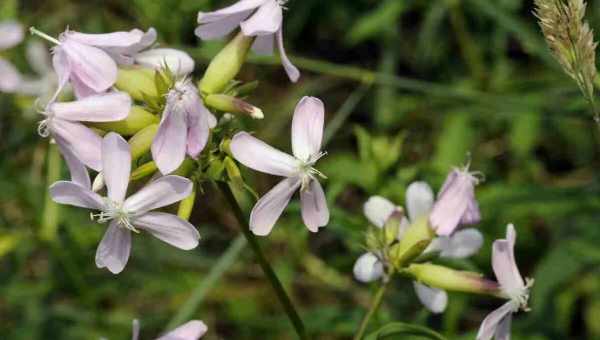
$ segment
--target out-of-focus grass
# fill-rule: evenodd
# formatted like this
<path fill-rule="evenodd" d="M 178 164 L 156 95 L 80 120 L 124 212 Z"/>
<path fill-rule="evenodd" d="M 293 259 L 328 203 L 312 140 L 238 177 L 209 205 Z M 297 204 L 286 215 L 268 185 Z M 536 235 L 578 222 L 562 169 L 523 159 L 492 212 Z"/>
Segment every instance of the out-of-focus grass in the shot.
<path fill-rule="evenodd" d="M 426 180 L 437 189 L 450 166 L 463 164 L 470 153 L 472 168 L 484 172 L 487 180 L 477 189 L 484 220 L 479 226 L 487 241 L 478 256 L 455 265 L 480 270 L 493 278 L 489 262 L 491 241 L 503 236 L 506 223 L 515 222 L 518 232 L 517 257 L 525 276 L 535 277 L 530 313 L 520 314 L 513 322 L 514 339 L 599 338 L 600 292 L 600 227 L 600 137 L 575 86 L 553 63 L 535 24 L 529 1 L 511 0 L 420 1 L 416 0 L 291 0 L 285 14 L 286 46 L 304 72 L 300 83 L 292 86 L 275 60 L 253 57 L 239 78 L 246 80 L 260 79 L 261 85 L 250 100 L 263 108 L 267 118 L 260 123 L 248 121 L 246 127 L 285 151 L 290 149 L 288 130 L 294 104 L 303 95 L 321 96 L 328 110 L 328 154 L 319 167 L 330 178 L 325 185 L 332 215 L 329 227 L 311 236 L 300 223 L 298 204 L 293 202 L 271 236 L 260 241 L 300 309 L 308 329 L 319 339 L 346 339 L 353 333 L 374 288 L 356 283 L 351 276 L 352 263 L 359 254 L 366 224 L 361 207 L 369 195 L 380 194 L 402 203 L 406 185 L 415 179 Z M 191 252 L 179 251 L 143 235 L 135 238 L 132 257 L 125 271 L 117 277 L 94 267 L 94 250 L 105 228 L 89 221 L 85 211 L 61 207 L 56 237 L 45 240 L 49 213 L 45 200 L 48 162 L 53 163 L 47 141 L 36 136 L 36 118 L 27 99 L 0 94 L 0 339 L 60 339 L 129 338 L 132 318 L 141 318 L 143 336 L 150 337 L 186 318 L 202 318 L 210 327 L 208 339 L 294 339 L 291 329 L 252 255 L 237 238 L 231 213 L 217 191 L 209 188 L 198 199 L 192 220 L 203 236 L 200 246 Z M 218 50 L 219 43 L 201 43 L 192 35 L 197 11 L 223 7 L 228 1 L 189 0 L 31 1 L 2 0 L 0 18 L 15 18 L 55 35 L 66 27 L 91 32 L 157 27 L 161 44 L 186 49 L 197 58 L 199 76 L 208 58 Z M 442 316 L 432 315 L 421 309 L 409 283 L 398 282 L 392 287 L 373 326 L 396 320 L 427 325 L 452 339 L 473 338 L 481 319 L 501 302 L 491 299 L 451 293 L 449 308 Z M 247 178 L 261 194 L 274 184 L 276 179 L 244 171 Z M 2 53 L 26 72 L 23 46 Z M 598 23 L 599 4 L 589 4 L 590 24 Z"/>

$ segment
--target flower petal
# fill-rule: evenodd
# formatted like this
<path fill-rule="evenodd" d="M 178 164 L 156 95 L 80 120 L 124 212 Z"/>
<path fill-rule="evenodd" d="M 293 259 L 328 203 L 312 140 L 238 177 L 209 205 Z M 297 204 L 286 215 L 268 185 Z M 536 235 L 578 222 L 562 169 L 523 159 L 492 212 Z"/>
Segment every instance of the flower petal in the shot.
<path fill-rule="evenodd" d="M 494 335 L 494 339 L 497 340 L 510 340 L 511 331 L 512 315 L 513 314 L 509 314 L 501 320 L 499 324 L 497 325 L 495 334 Z"/>
<path fill-rule="evenodd" d="M 95 262 L 98 268 L 107 268 L 111 273 L 116 274 L 120 273 L 124 268 L 129 258 L 131 246 L 131 233 L 128 229 L 119 226 L 117 221 L 112 221 L 109 226 L 97 249 Z"/>
<path fill-rule="evenodd" d="M 140 324 L 139 320 L 135 319 L 134 319 L 132 323 L 132 340 L 138 340 L 140 331 Z"/>
<path fill-rule="evenodd" d="M 267 0 L 262 4 L 254 14 L 239 24 L 244 35 L 249 36 L 255 36 L 272 34 L 281 29 L 283 17 L 282 8 L 276 0 Z"/>
<path fill-rule="evenodd" d="M 203 336 L 207 331 L 207 327 L 202 321 L 196 320 L 192 320 L 180 326 L 155 340 L 196 340 Z"/>
<path fill-rule="evenodd" d="M 193 183 L 188 179 L 180 176 L 170 175 L 156 179 L 125 200 L 123 207 L 128 211 L 135 212 L 139 214 L 144 212 L 170 205 L 183 199 L 189 196 L 193 188 Z"/>
<path fill-rule="evenodd" d="M 102 138 L 89 128 L 80 123 L 71 122 L 64 120 L 55 118 L 50 122 L 51 131 L 57 143 L 62 143 L 61 147 L 69 148 L 76 156 L 80 160 L 88 167 L 94 170 L 98 171 L 102 170 L 101 152 Z"/>
<path fill-rule="evenodd" d="M 69 169 L 72 182 L 78 184 L 87 189 L 91 189 L 91 182 L 88 171 L 85 166 L 75 155 L 69 148 L 64 147 L 65 143 L 57 143 L 61 153 Z"/>
<path fill-rule="evenodd" d="M 10 20 L 6 21 L 0 22 L 0 50 L 8 49 L 18 44 L 23 40 L 24 36 L 23 28 L 21 24 L 15 21 Z"/>
<path fill-rule="evenodd" d="M 311 157 L 319 153 L 322 141 L 324 124 L 324 105 L 320 99 L 313 97 L 303 97 L 296 106 L 292 122 L 292 147 L 294 156 L 303 161 L 309 161 Z"/>
<path fill-rule="evenodd" d="M 126 118 L 130 111 L 132 103 L 131 99 L 128 94 L 121 92 L 114 92 L 110 93 L 93 95 L 76 101 L 68 102 L 56 102 L 49 105 L 48 110 L 52 112 L 58 118 L 72 121 L 103 122 L 118 121 Z"/>
<path fill-rule="evenodd" d="M 130 147 L 126 140 L 116 133 L 112 132 L 103 137 L 102 148 L 103 176 L 107 188 L 108 196 L 112 201 L 120 203 L 124 201 L 129 181 L 131 170 L 131 158 Z"/>
<path fill-rule="evenodd" d="M 511 317 L 512 304 L 511 300 L 489 314 L 483 321 L 479 329 L 476 339 L 479 340 L 489 340 L 493 337 L 496 332 L 498 325 L 502 322 L 504 318 Z"/>
<path fill-rule="evenodd" d="M 73 31 L 69 31 L 65 32 L 65 35 L 68 39 L 76 41 L 82 44 L 100 47 L 128 47 L 140 42 L 144 34 L 144 32 L 138 29 L 134 29 L 130 31 L 120 31 L 108 33 L 103 33 L 97 34 L 91 33 L 84 33 Z"/>
<path fill-rule="evenodd" d="M 387 199 L 381 196 L 371 196 L 363 206 L 363 211 L 368 220 L 374 225 L 382 229 L 388 219 L 395 211 L 399 210 L 399 208 Z"/>
<path fill-rule="evenodd" d="M 0 59 L 0 92 L 12 92 L 17 90 L 22 81 L 21 75 L 17 69 L 9 62 L 1 58 Z"/>
<path fill-rule="evenodd" d="M 429 214 L 433 206 L 434 198 L 433 192 L 430 186 L 425 182 L 418 181 L 412 183 L 407 187 L 406 194 L 406 203 L 407 213 L 410 220 L 414 221 L 420 217 Z"/>
<path fill-rule="evenodd" d="M 276 39 L 282 65 L 284 68 L 289 79 L 293 82 L 297 82 L 300 76 L 300 72 L 296 66 L 292 64 L 287 55 L 284 46 L 282 28 L 276 34 Z"/>
<path fill-rule="evenodd" d="M 483 244 L 483 235 L 477 230 L 473 228 L 466 229 L 460 230 L 451 235 L 446 247 L 441 251 L 440 256 L 450 258 L 466 258 L 476 253 L 480 249 Z"/>
<path fill-rule="evenodd" d="M 295 191 L 300 187 L 301 179 L 293 177 L 284 179 L 257 201 L 251 212 L 249 225 L 253 233 L 260 236 L 268 235 L 290 200 Z"/>
<path fill-rule="evenodd" d="M 260 55 L 272 55 L 274 48 L 275 37 L 274 33 L 269 35 L 265 35 L 257 36 L 254 42 L 251 47 L 254 52 Z"/>
<path fill-rule="evenodd" d="M 53 201 L 57 203 L 69 205 L 96 210 L 101 210 L 104 205 L 104 202 L 101 196 L 86 188 L 74 182 L 60 181 L 51 185 L 49 189 L 50 197 L 51 195 Z"/>
<path fill-rule="evenodd" d="M 152 143 L 151 150 L 153 159 L 161 173 L 166 174 L 173 172 L 179 167 L 184 160 L 187 146 L 187 127 L 184 112 L 178 111 L 171 111 L 173 106 L 167 105 L 163 113 L 163 117 L 156 135 Z"/>
<path fill-rule="evenodd" d="M 457 175 L 448 175 L 452 180 L 447 180 L 433 207 L 430 216 L 430 223 L 435 228 L 438 235 L 447 236 L 451 234 L 458 225 L 474 197 L 474 184 L 471 177 L 468 173 L 460 173 Z"/>
<path fill-rule="evenodd" d="M 233 138 L 230 145 L 231 151 L 235 159 L 246 166 L 255 170 L 274 175 L 289 177 L 296 175 L 299 169 L 299 162 L 293 157 L 274 148 L 246 132 L 239 132 Z"/>
<path fill-rule="evenodd" d="M 193 225 L 173 214 L 158 212 L 148 212 L 136 218 L 133 222 L 135 226 L 147 231 L 157 238 L 171 245 L 184 250 L 189 250 L 194 248 L 198 245 L 198 241 L 200 237 L 199 233 Z"/>
<path fill-rule="evenodd" d="M 136 54 L 135 61 L 137 64 L 155 69 L 162 69 L 165 65 L 177 76 L 183 76 L 194 71 L 195 64 L 192 58 L 186 53 L 179 50 L 168 48 L 155 48 L 157 49 L 152 49 Z"/>
<path fill-rule="evenodd" d="M 72 68 L 69 60 L 67 55 L 64 50 L 56 46 L 53 50 L 52 62 L 54 70 L 57 75 L 58 79 L 58 87 L 53 97 L 50 101 L 51 103 L 56 99 L 58 95 L 68 82 L 71 74 Z"/>
<path fill-rule="evenodd" d="M 207 144 L 209 136 L 210 135 L 208 118 L 211 113 L 204 106 L 200 100 L 198 100 L 197 104 L 190 108 L 191 112 L 188 112 L 188 130 L 186 151 L 189 156 L 196 159 L 197 157 Z"/>
<path fill-rule="evenodd" d="M 84 84 L 92 89 L 97 93 L 105 91 L 116 83 L 117 76 L 117 66 L 114 60 L 105 52 L 98 48 L 86 45 L 68 38 L 63 40 L 57 48 L 63 50 L 69 60 L 71 67 L 71 72 L 77 76 Z"/>
<path fill-rule="evenodd" d="M 325 195 L 321 186 L 317 180 L 311 180 L 309 186 L 306 190 L 301 190 L 301 212 L 304 223 L 311 232 L 317 232 L 319 228 L 327 225 L 329 221 L 330 216 Z"/>
<path fill-rule="evenodd" d="M 514 240 L 499 239 L 493 242 L 492 257 L 492 266 L 497 279 L 501 286 L 503 291 L 513 292 L 517 292 L 524 289 L 525 285 L 517 267 L 514 255 Z M 507 234 L 510 234 L 514 235 L 514 226 L 510 223 L 507 227 Z"/>
<path fill-rule="evenodd" d="M 223 19 L 231 15 L 237 14 L 241 12 L 245 12 L 256 8 L 260 6 L 265 2 L 270 0 L 242 0 L 230 6 L 216 11 L 210 12 L 199 12 L 197 20 L 199 24 L 208 23 Z"/>
<path fill-rule="evenodd" d="M 209 23 L 205 23 L 198 26 L 194 31 L 195 35 L 204 40 L 209 40 L 222 38 L 233 31 L 244 20 L 251 14 L 252 10 L 243 11 L 223 17 L 220 19 Z"/>
<path fill-rule="evenodd" d="M 446 309 L 448 301 L 448 297 L 446 291 L 427 286 L 423 284 L 413 281 L 413 285 L 418 298 L 425 307 L 430 311 L 437 314 L 442 313 Z"/>
<path fill-rule="evenodd" d="M 380 279 L 383 275 L 383 265 L 379 259 L 372 253 L 368 252 L 360 256 L 355 263 L 353 269 L 353 273 L 355 278 L 359 281 L 367 283 Z"/>

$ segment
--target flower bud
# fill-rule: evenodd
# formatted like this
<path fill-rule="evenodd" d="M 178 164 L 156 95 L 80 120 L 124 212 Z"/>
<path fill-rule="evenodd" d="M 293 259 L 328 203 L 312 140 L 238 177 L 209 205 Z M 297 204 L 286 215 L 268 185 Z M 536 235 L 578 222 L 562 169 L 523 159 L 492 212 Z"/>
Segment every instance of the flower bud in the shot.
<path fill-rule="evenodd" d="M 190 158 L 186 158 L 181 164 L 172 174 L 184 177 L 187 177 L 189 174 L 193 169 L 194 165 L 194 161 Z"/>
<path fill-rule="evenodd" d="M 404 271 L 412 276 L 419 282 L 435 288 L 451 291 L 465 292 L 469 293 L 493 295 L 498 296 L 500 293 L 499 284 L 493 281 L 486 279 L 479 273 L 464 271 L 460 271 L 437 265 L 426 263 L 428 264 L 412 264 Z"/>
<path fill-rule="evenodd" d="M 209 178 L 213 180 L 220 180 L 224 170 L 225 170 L 225 166 L 223 162 L 219 159 L 213 159 L 215 160 L 211 161 L 206 173 Z"/>
<path fill-rule="evenodd" d="M 127 117 L 124 119 L 119 121 L 95 123 L 89 124 L 92 126 L 106 131 L 110 131 L 118 133 L 124 136 L 129 136 L 133 135 L 144 128 L 150 125 L 159 123 L 159 118 L 139 106 L 133 106 Z"/>
<path fill-rule="evenodd" d="M 391 260 L 395 267 L 399 268 L 405 265 L 420 255 L 427 247 L 434 237 L 436 235 L 429 224 L 427 216 L 422 216 L 412 223 L 404 233 L 399 243 L 393 246 L 390 252 Z"/>
<path fill-rule="evenodd" d="M 101 190 L 105 187 L 105 183 L 104 179 L 103 172 L 99 172 L 94 179 L 92 185 L 92 191 L 97 192 L 98 192 Z"/>
<path fill-rule="evenodd" d="M 194 206 L 196 195 L 196 190 L 194 189 L 189 196 L 184 199 L 179 203 L 177 215 L 181 218 L 185 220 L 189 220 L 190 217 Z"/>
<path fill-rule="evenodd" d="M 204 94 L 211 94 L 218 93 L 224 89 L 231 80 L 233 80 L 240 70 L 246 59 L 247 54 L 254 38 L 245 36 L 240 32 L 214 57 L 207 68 L 205 73 L 199 84 L 200 91 Z"/>
<path fill-rule="evenodd" d="M 400 231 L 400 226 L 402 221 L 403 213 L 402 211 L 396 211 L 386 220 L 384 227 L 384 241 L 387 246 L 395 242 L 398 238 Z"/>
<path fill-rule="evenodd" d="M 139 180 L 151 175 L 157 171 L 157 167 L 155 163 L 151 161 L 140 166 L 133 171 L 132 172 L 130 178 L 132 180 Z"/>
<path fill-rule="evenodd" d="M 152 68 L 156 70 L 163 69 L 161 68 L 166 67 L 177 76 L 183 76 L 191 73 L 194 69 L 194 60 L 186 53 L 179 50 L 168 48 L 156 48 L 138 53 L 135 57 L 135 62 L 141 65 Z"/>
<path fill-rule="evenodd" d="M 222 111 L 231 113 L 246 114 L 255 119 L 263 119 L 264 115 L 261 109 L 250 104 L 242 100 L 235 97 L 221 94 L 212 94 L 205 97 L 204 103 L 208 106 L 215 109 Z"/>
<path fill-rule="evenodd" d="M 232 154 L 230 148 L 231 139 L 225 138 L 223 138 L 219 146 L 219 150 L 224 153 L 225 153 L 230 156 L 232 156 Z"/>
<path fill-rule="evenodd" d="M 133 99 L 141 101 L 144 100 L 144 94 L 147 96 L 154 97 L 158 96 L 154 81 L 154 70 L 141 67 L 131 67 L 129 68 L 120 68 L 118 72 L 117 80 L 115 84 L 116 88 L 129 94 Z"/>
<path fill-rule="evenodd" d="M 225 157 L 224 160 L 225 169 L 229 178 L 231 182 L 237 189 L 242 190 L 244 189 L 245 185 L 239 169 L 233 160 L 229 157 Z"/>
<path fill-rule="evenodd" d="M 158 124 L 152 124 L 143 129 L 138 132 L 132 137 L 130 138 L 129 142 L 131 149 L 132 161 L 136 160 L 150 150 L 155 135 L 156 135 L 158 128 Z"/>

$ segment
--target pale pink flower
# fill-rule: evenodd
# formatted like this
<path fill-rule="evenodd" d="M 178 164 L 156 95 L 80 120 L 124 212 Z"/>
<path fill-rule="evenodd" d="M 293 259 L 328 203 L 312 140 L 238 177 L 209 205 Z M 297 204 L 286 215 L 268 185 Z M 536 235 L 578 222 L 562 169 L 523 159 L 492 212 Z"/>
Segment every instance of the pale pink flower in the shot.
<path fill-rule="evenodd" d="M 77 101 L 69 102 L 54 102 L 47 105 L 46 110 L 40 113 L 46 117 L 40 122 L 38 130 L 39 134 L 44 137 L 51 136 L 62 149 L 68 149 L 88 167 L 97 171 L 102 170 L 101 151 L 102 138 L 92 130 L 80 122 L 105 122 L 122 120 L 128 116 L 132 104 L 129 95 L 121 92 L 110 93 L 94 95 Z"/>
<path fill-rule="evenodd" d="M 300 75 L 298 69 L 291 63 L 284 49 L 282 32 L 283 12 L 285 0 L 240 0 L 235 4 L 217 11 L 209 12 L 198 12 L 198 23 L 200 24 L 196 29 L 195 34 L 203 40 L 217 39 L 223 37 L 231 32 L 239 26 L 244 35 L 257 37 L 254 42 L 252 48 L 256 53 L 272 55 L 275 41 L 279 51 L 282 63 L 287 74 L 291 81 L 296 82 Z"/>
<path fill-rule="evenodd" d="M 509 301 L 488 315 L 483 321 L 477 335 L 477 340 L 488 340 L 494 338 L 497 340 L 506 340 L 510 339 L 510 327 L 512 319 L 512 314 L 521 310 L 528 311 L 529 290 L 533 284 L 533 279 L 523 280 L 515 261 L 514 252 L 514 247 L 516 239 L 516 232 L 513 224 L 507 226 L 506 238 L 494 241 L 492 252 L 492 265 L 496 278 L 500 284 L 500 289 L 502 293 Z"/>
<path fill-rule="evenodd" d="M 453 169 L 447 177 L 439 193 L 430 215 L 430 222 L 438 235 L 447 236 L 451 234 L 459 224 L 462 225 L 477 224 L 481 219 L 480 211 L 475 196 L 474 187 L 480 182 L 477 177 L 478 173 L 469 172 L 467 167 L 461 169 L 457 168 Z"/>
<path fill-rule="evenodd" d="M 114 274 L 120 273 L 124 268 L 129 258 L 131 246 L 131 232 L 147 231 L 157 238 L 175 247 L 186 250 L 194 249 L 198 244 L 199 234 L 192 224 L 172 214 L 151 211 L 175 203 L 189 196 L 193 186 L 190 180 L 179 176 L 169 176 L 161 177 L 151 182 L 136 193 L 126 198 L 131 169 L 131 157 L 129 145 L 122 137 L 115 133 L 109 133 L 102 139 L 102 160 L 103 174 L 106 184 L 108 197 L 103 197 L 91 190 L 88 178 L 85 184 L 66 181 L 55 182 L 50 188 L 50 193 L 54 202 L 101 211 L 99 213 L 90 215 L 100 223 L 111 222 L 96 252 L 96 264 L 98 268 L 106 268 Z"/>
<path fill-rule="evenodd" d="M 208 329 L 206 325 L 202 321 L 198 320 L 191 320 L 186 323 L 163 335 L 155 340 L 195 340 L 199 339 L 206 333 Z M 134 320 L 132 327 L 132 340 L 138 340 L 139 337 L 140 325 L 138 320 Z"/>
<path fill-rule="evenodd" d="M 445 236 L 434 239 L 424 253 L 436 251 L 440 253 L 439 257 L 454 258 L 463 258 L 471 256 L 478 251 L 483 242 L 483 237 L 480 232 L 474 229 L 465 229 L 454 233 L 449 237 Z M 413 182 L 407 187 L 406 196 L 407 217 L 403 217 L 400 226 L 398 238 L 400 240 L 410 223 L 421 217 L 429 214 L 433 206 L 434 196 L 433 192 L 426 182 Z M 388 220 L 397 212 L 402 211 L 401 207 L 380 196 L 373 196 L 364 204 L 364 212 L 368 220 L 378 228 L 383 228 Z M 384 266 L 377 254 L 368 252 L 361 255 L 355 263 L 353 270 L 355 278 L 362 282 L 370 282 L 378 280 L 384 276 Z M 427 309 L 434 313 L 440 313 L 444 311 L 447 305 L 448 299 L 447 293 L 443 290 L 427 286 L 415 281 L 413 285 L 418 298 Z"/>
<path fill-rule="evenodd" d="M 186 154 L 195 159 L 206 145 L 209 137 L 209 129 L 216 124 L 216 119 L 203 104 L 196 88 L 188 78 L 177 82 L 167 95 L 166 103 L 158 130 L 151 147 L 152 156 L 159 170 L 164 174 L 171 173 L 179 167 L 185 158 Z"/>
<path fill-rule="evenodd" d="M 300 188 L 302 216 L 305 225 L 312 232 L 317 232 L 319 228 L 327 225 L 329 218 L 329 212 L 323 190 L 317 178 L 324 175 L 314 168 L 315 163 L 326 153 L 321 152 L 321 147 L 324 123 L 324 105 L 319 99 L 312 97 L 303 97 L 296 107 L 292 123 L 292 144 L 293 156 L 277 150 L 246 132 L 239 132 L 233 138 L 230 146 L 233 156 L 242 164 L 255 170 L 274 175 L 286 177 L 259 200 L 252 210 L 249 224 L 252 231 L 257 235 L 268 235 L 290 200 L 293 194 Z"/>
<path fill-rule="evenodd" d="M 8 49 L 20 43 L 23 39 L 24 34 L 22 25 L 15 21 L 4 21 L 0 23 L 0 51 Z M 0 58 L 0 92 L 13 92 L 17 89 L 21 82 L 21 76 L 18 70 L 9 62 L 2 58 Z"/>

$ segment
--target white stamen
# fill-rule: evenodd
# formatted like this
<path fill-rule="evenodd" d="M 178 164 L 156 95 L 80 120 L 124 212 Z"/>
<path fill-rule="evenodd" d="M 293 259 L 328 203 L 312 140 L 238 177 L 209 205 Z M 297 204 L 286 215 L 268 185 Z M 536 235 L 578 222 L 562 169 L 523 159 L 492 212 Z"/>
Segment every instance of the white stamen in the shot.
<path fill-rule="evenodd" d="M 105 200 L 105 204 L 102 211 L 96 214 L 90 213 L 90 219 L 99 223 L 104 223 L 108 222 L 112 220 L 116 220 L 119 226 L 130 230 L 134 232 L 139 233 L 139 231 L 135 228 L 131 222 L 133 214 L 123 209 L 122 205 L 107 198 Z"/>

